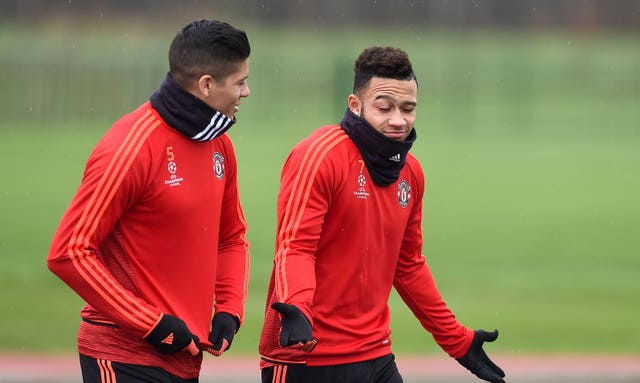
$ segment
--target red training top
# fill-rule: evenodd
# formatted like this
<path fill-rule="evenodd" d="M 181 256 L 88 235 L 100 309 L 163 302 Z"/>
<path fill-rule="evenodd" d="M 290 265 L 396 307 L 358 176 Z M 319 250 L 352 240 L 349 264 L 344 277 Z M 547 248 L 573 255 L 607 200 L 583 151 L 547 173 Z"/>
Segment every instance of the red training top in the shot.
<path fill-rule="evenodd" d="M 184 320 L 191 332 L 198 336 L 202 345 L 211 345 L 208 341 L 212 312 L 227 312 L 242 321 L 247 291 L 249 257 L 245 221 L 239 200 L 235 154 L 230 139 L 225 134 L 211 141 L 200 142 L 192 140 L 167 125 L 148 102 L 115 123 L 95 147 L 88 160 L 80 187 L 65 213 L 53 238 L 48 259 L 48 267 L 82 297 L 88 303 L 83 309 L 78 341 L 79 352 L 90 357 L 135 364 L 157 366 L 183 378 L 198 377 L 203 354 L 193 357 L 186 351 L 168 355 L 160 355 L 151 344 L 143 339 L 159 320 L 163 312 Z"/>
<path fill-rule="evenodd" d="M 424 175 L 416 158 L 410 153 L 396 183 L 384 187 L 373 184 L 358 148 L 338 124 L 321 128 L 293 148 L 283 168 L 278 203 L 278 226 L 274 264 L 268 293 L 265 320 L 259 347 L 263 367 L 270 366 L 269 360 L 320 366 L 349 363 L 372 359 L 391 353 L 388 299 L 393 285 L 425 329 L 432 334 L 439 345 L 453 357 L 463 357 L 473 338 L 473 331 L 461 325 L 443 301 L 422 253 L 422 202 L 424 190 Z M 312 323 L 313 335 L 319 342 L 314 351 L 306 353 L 279 346 L 280 315 L 269 306 L 276 301 L 296 305 Z"/>

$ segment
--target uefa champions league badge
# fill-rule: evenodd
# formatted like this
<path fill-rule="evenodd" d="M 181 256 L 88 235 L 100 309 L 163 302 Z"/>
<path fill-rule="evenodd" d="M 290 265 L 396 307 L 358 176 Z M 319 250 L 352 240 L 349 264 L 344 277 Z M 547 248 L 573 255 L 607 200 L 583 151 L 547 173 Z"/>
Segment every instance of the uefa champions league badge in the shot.
<path fill-rule="evenodd" d="M 222 180 L 224 176 L 224 158 L 219 152 L 215 152 L 213 156 L 213 168 L 215 175 L 218 180 Z"/>
<path fill-rule="evenodd" d="M 164 184 L 172 187 L 176 186 L 180 186 L 184 179 L 176 174 L 178 169 L 175 159 L 175 155 L 173 151 L 173 147 L 169 145 L 166 149 L 167 159 L 167 171 L 169 175 L 169 179 L 165 179 Z"/>
<path fill-rule="evenodd" d="M 409 201 L 411 197 L 411 188 L 409 184 L 406 180 L 403 179 L 398 185 L 398 192 L 397 194 L 399 203 L 402 208 L 406 208 L 408 205 Z"/>
<path fill-rule="evenodd" d="M 368 198 L 370 194 L 366 191 L 365 187 L 366 183 L 366 178 L 363 174 L 359 174 L 357 178 L 357 180 L 358 190 L 353 192 L 353 193 L 357 199 L 366 199 Z"/>

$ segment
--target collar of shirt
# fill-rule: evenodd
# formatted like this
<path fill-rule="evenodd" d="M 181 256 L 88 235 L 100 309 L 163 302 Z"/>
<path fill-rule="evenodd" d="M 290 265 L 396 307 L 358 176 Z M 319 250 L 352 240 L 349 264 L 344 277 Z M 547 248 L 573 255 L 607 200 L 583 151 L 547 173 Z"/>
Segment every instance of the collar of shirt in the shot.
<path fill-rule="evenodd" d="M 235 123 L 235 119 L 231 119 L 218 111 L 210 107 L 204 102 L 185 90 L 174 81 L 168 73 L 158 90 L 151 95 L 150 99 L 151 105 L 155 108 L 169 126 L 190 138 L 197 141 L 205 141 L 212 140 L 226 132 Z"/>
<path fill-rule="evenodd" d="M 397 181 L 400 173 L 405 164 L 408 153 L 417 136 L 415 129 L 412 129 L 408 137 L 403 141 L 392 140 L 376 130 L 364 119 L 356 115 L 347 108 L 344 116 L 340 124 L 342 128 L 349 136 L 358 148 L 364 160 L 371 177 L 376 184 L 383 186 L 387 186 Z"/>

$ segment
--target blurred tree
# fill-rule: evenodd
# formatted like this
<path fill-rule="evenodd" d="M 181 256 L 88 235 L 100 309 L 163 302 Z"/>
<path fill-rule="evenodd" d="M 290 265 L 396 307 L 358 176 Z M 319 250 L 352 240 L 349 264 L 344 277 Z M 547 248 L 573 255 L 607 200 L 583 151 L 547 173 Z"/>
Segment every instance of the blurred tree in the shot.
<path fill-rule="evenodd" d="M 309 24 L 411 24 L 437 26 L 482 27 L 490 26 L 507 27 L 545 26 L 587 29 L 625 29 L 640 30 L 640 0 L 532 0 L 528 1 L 518 0 L 361 0 L 326 0 L 321 2 L 308 0 L 223 0 L 208 1 L 188 0 L 175 1 L 169 0 L 143 1 L 109 0 L 64 1 L 56 0 L 1 0 L 0 5 L 0 19 L 35 22 L 50 15 L 97 14 L 143 14 L 147 17 L 163 17 L 178 10 L 195 16 L 209 14 L 213 11 L 266 23 Z"/>

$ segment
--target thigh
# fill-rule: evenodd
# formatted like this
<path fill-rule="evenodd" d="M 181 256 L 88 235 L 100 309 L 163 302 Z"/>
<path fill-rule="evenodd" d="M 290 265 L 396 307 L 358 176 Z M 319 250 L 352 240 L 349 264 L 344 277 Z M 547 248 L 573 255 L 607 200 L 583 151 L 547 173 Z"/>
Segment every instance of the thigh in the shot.
<path fill-rule="evenodd" d="M 275 364 L 274 366 L 263 368 L 261 372 L 262 383 L 312 383 L 331 382 L 331 379 L 327 380 L 325 375 L 320 374 L 325 368 L 318 368 L 322 371 L 316 371 L 317 367 L 309 367 L 303 364 Z"/>
<path fill-rule="evenodd" d="M 262 369 L 262 383 L 324 383 L 328 382 L 349 383 L 404 383 L 395 363 L 395 357 L 391 354 L 386 356 L 366 361 L 339 365 L 319 366 L 313 366 L 286 364 L 277 364 L 272 367 Z"/>
<path fill-rule="evenodd" d="M 365 361 L 339 365 L 328 366 L 330 369 L 326 371 L 326 382 L 357 383 L 402 383 L 403 381 L 395 363 L 394 355 L 390 354 L 385 356 Z"/>
<path fill-rule="evenodd" d="M 122 363 L 80 355 L 80 362 L 83 380 L 84 383 L 182 383 L 198 383 L 198 379 L 182 379 L 171 374 L 162 368 L 156 367 Z"/>
<path fill-rule="evenodd" d="M 373 374 L 371 382 L 376 383 L 403 383 L 403 380 L 397 368 L 395 361 L 395 356 L 392 354 L 385 356 L 375 359 L 371 361 L 371 369 Z"/>

